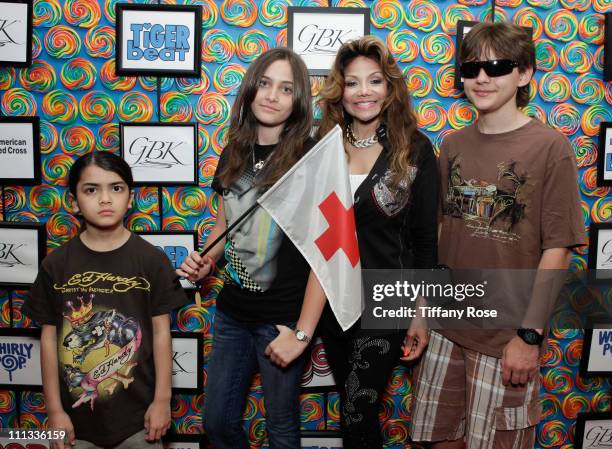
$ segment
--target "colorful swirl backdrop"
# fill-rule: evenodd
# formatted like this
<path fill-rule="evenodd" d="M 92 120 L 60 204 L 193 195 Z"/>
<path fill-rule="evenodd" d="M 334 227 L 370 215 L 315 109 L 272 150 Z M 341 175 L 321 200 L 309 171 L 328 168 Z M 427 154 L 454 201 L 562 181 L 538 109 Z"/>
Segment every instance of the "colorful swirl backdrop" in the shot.
<path fill-rule="evenodd" d="M 471 105 L 453 88 L 456 21 L 461 20 L 494 21 L 507 20 L 532 28 L 536 45 L 538 70 L 532 83 L 532 101 L 526 112 L 567 134 L 575 151 L 586 227 L 592 222 L 610 222 L 610 189 L 595 186 L 599 122 L 612 120 L 612 83 L 603 83 L 603 14 L 612 10 L 612 3 L 604 0 L 499 0 L 494 4 L 488 0 L 331 0 L 184 0 L 190 4 L 202 4 L 202 78 L 160 78 L 160 92 L 156 77 L 121 77 L 115 74 L 115 0 L 34 0 L 33 64 L 26 69 L 0 68 L 0 110 L 4 116 L 37 115 L 41 117 L 42 185 L 33 187 L 5 186 L 5 220 L 46 222 L 49 252 L 77 234 L 80 223 L 72 214 L 65 178 L 74 159 L 93 149 L 119 152 L 118 121 L 200 122 L 198 141 L 200 187 L 163 188 L 161 208 L 156 187 L 137 188 L 134 206 L 126 222 L 132 230 L 197 230 L 200 242 L 206 239 L 217 213 L 217 197 L 209 187 L 227 134 L 230 109 L 248 65 L 267 49 L 286 44 L 287 5 L 369 7 L 372 33 L 385 41 L 400 64 L 411 92 L 420 125 L 437 148 L 445 136 L 471 123 L 477 116 Z M 578 369 L 584 335 L 579 331 L 554 332 L 542 362 L 544 418 L 537 431 L 537 448 L 572 447 L 575 418 L 578 412 L 610 410 L 610 380 L 579 378 Z M 382 431 L 388 448 L 419 447 L 405 443 L 412 387 L 408 368 L 398 367 L 394 372 L 381 408 Z M 173 330 L 204 333 L 204 376 L 210 351 L 216 296 L 223 283 L 218 276 L 208 282 L 201 306 L 189 305 L 173 313 Z M 300 399 L 303 430 L 339 430 L 339 403 L 337 393 L 306 390 Z M 46 421 L 42 394 L 23 392 L 17 401 L 13 392 L 0 391 L 0 427 L 16 427 L 18 403 L 22 427 L 39 427 Z M 178 433 L 202 432 L 203 395 L 176 395 L 172 403 L 172 429 Z M 247 403 L 245 427 L 254 448 L 267 447 L 261 380 L 255 377 Z M 0 327 L 35 327 L 20 311 L 25 292 L 0 291 Z M 575 252 L 572 267 L 579 269 L 586 267 L 587 250 Z M 324 79 L 312 77 L 313 96 L 317 96 Z M 324 356 L 318 348 L 309 367 L 318 366 Z M 158 3 L 152 0 L 131 3 Z"/>

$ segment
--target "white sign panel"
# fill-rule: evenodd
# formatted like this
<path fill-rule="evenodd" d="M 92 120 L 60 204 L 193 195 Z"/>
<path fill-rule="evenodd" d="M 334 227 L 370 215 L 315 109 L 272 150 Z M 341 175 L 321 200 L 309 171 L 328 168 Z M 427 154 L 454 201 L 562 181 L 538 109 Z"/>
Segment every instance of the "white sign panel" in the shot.
<path fill-rule="evenodd" d="M 576 421 L 575 430 L 574 445 L 575 449 L 604 449 L 612 447 L 612 412 L 596 412 L 594 413 L 579 413 Z"/>
<path fill-rule="evenodd" d="M 200 443 L 198 442 L 178 442 L 170 441 L 164 443 L 164 449 L 200 449 Z"/>
<path fill-rule="evenodd" d="M 583 449 L 604 449 L 612 446 L 612 420 L 597 420 L 595 421 L 586 421 L 582 446 Z"/>
<path fill-rule="evenodd" d="M 135 183 L 139 185 L 196 185 L 198 180 L 197 171 L 197 124 L 134 124 L 122 123 L 120 128 L 122 156 L 131 167 Z"/>
<path fill-rule="evenodd" d="M 163 439 L 163 445 L 164 449 L 204 449 L 210 446 L 205 436 L 200 434 L 167 434 Z"/>
<path fill-rule="evenodd" d="M 36 278 L 42 256 L 41 251 L 41 243 L 39 239 L 41 235 L 41 230 L 36 227 L 9 223 L 0 223 L 0 285 L 14 286 L 15 285 L 31 285 Z"/>
<path fill-rule="evenodd" d="M 342 449 L 343 447 L 341 438 L 318 437 L 310 437 L 306 438 L 301 438 L 301 449 Z"/>
<path fill-rule="evenodd" d="M 25 185 L 38 184 L 40 180 L 40 142 L 39 117 L 0 117 L 0 183 Z"/>
<path fill-rule="evenodd" d="M 342 44 L 369 34 L 369 8 L 328 8 L 306 7 L 288 7 L 288 46 L 302 57 L 311 75 L 324 75 L 329 73 L 338 50 Z"/>
<path fill-rule="evenodd" d="M 172 388 L 179 392 L 190 392 L 196 394 L 201 394 L 203 389 L 203 376 L 202 367 L 203 363 L 202 359 L 203 338 L 202 334 L 194 333 L 172 332 Z"/>
<path fill-rule="evenodd" d="M 0 165 L 0 179 L 17 177 L 32 178 L 34 175 L 33 152 L 34 142 L 33 130 L 31 124 L 23 123 L 0 123 L 0 159 L 2 162 Z"/>
<path fill-rule="evenodd" d="M 30 13 L 32 7 L 31 2 L 26 3 L 8 2 L 0 2 L 0 62 L 5 63 L 2 65 L 17 65 L 21 66 L 26 65 L 31 58 L 31 45 L 29 44 L 31 27 Z"/>
<path fill-rule="evenodd" d="M 117 4 L 117 73 L 123 75 L 200 76 L 201 59 L 200 45 L 201 39 L 201 6 L 191 5 L 184 6 L 170 5 L 137 5 Z"/>
<path fill-rule="evenodd" d="M 39 338 L 31 336 L 2 335 L 0 338 L 0 385 L 6 388 L 13 386 L 42 386 L 40 360 L 40 343 Z"/>
<path fill-rule="evenodd" d="M 161 232 L 151 233 L 141 232 L 139 235 L 163 252 L 169 259 L 174 269 L 178 268 L 189 254 L 195 250 L 195 236 L 194 232 Z M 196 285 L 185 279 L 181 279 L 181 285 L 185 288 L 195 288 Z"/>
<path fill-rule="evenodd" d="M 600 229 L 598 235 L 597 251 L 595 255 L 596 259 L 596 269 L 606 271 L 598 272 L 597 275 L 597 279 L 612 278 L 612 229 Z"/>
<path fill-rule="evenodd" d="M 612 326 L 605 327 L 599 326 L 594 326 L 592 333 L 591 344 L 588 359 L 588 371 L 601 372 L 607 372 L 612 374 Z"/>

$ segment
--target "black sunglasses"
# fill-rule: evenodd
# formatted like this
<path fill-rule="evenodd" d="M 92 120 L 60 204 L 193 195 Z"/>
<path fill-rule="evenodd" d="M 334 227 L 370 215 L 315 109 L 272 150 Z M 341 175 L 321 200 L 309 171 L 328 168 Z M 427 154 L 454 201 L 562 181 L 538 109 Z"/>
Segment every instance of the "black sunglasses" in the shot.
<path fill-rule="evenodd" d="M 505 59 L 500 59 L 496 60 L 463 62 L 460 67 L 460 74 L 462 78 L 471 79 L 478 77 L 481 69 L 484 69 L 488 77 L 497 77 L 507 75 L 513 71 L 514 67 L 518 67 L 518 62 L 516 61 Z"/>

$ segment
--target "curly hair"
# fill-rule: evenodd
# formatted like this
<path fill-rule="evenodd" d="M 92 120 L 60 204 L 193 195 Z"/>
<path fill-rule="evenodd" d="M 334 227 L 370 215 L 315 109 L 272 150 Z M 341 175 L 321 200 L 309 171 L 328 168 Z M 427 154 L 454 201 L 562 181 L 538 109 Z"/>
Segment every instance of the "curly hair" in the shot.
<path fill-rule="evenodd" d="M 397 63 L 384 42 L 373 36 L 367 36 L 348 42 L 342 45 L 337 54 L 332 68 L 320 95 L 321 99 L 320 104 L 323 116 L 319 128 L 319 136 L 323 136 L 337 124 L 341 126 L 345 133 L 347 125 L 352 121 L 352 117 L 344 110 L 342 102 L 345 85 L 345 69 L 356 57 L 363 56 L 369 58 L 376 62 L 380 67 L 387 84 L 388 94 L 382 106 L 380 116 L 380 122 L 386 126 L 387 139 L 390 145 L 390 167 L 392 174 L 392 184 L 397 187 L 407 171 L 412 159 L 411 148 L 410 144 L 412 136 L 416 129 L 416 117 L 412 108 L 411 102 L 405 79 Z"/>

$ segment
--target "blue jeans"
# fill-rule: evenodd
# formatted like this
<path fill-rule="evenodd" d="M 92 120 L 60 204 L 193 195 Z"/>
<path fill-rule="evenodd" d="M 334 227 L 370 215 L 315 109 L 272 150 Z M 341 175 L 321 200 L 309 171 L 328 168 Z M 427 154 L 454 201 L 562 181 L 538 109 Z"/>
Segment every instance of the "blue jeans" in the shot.
<path fill-rule="evenodd" d="M 211 356 L 208 365 L 204 412 L 204 426 L 214 449 L 249 449 L 249 441 L 242 427 L 242 419 L 245 408 L 246 397 L 254 374 L 258 367 L 261 375 L 266 411 L 266 418 L 270 449 L 298 449 L 300 445 L 299 395 L 304 359 L 303 355 L 284 369 L 272 363 L 264 354 L 265 348 L 280 333 L 274 324 L 248 323 L 237 321 L 217 310 L 214 320 L 214 330 Z M 293 327 L 295 323 L 277 323 Z"/>

